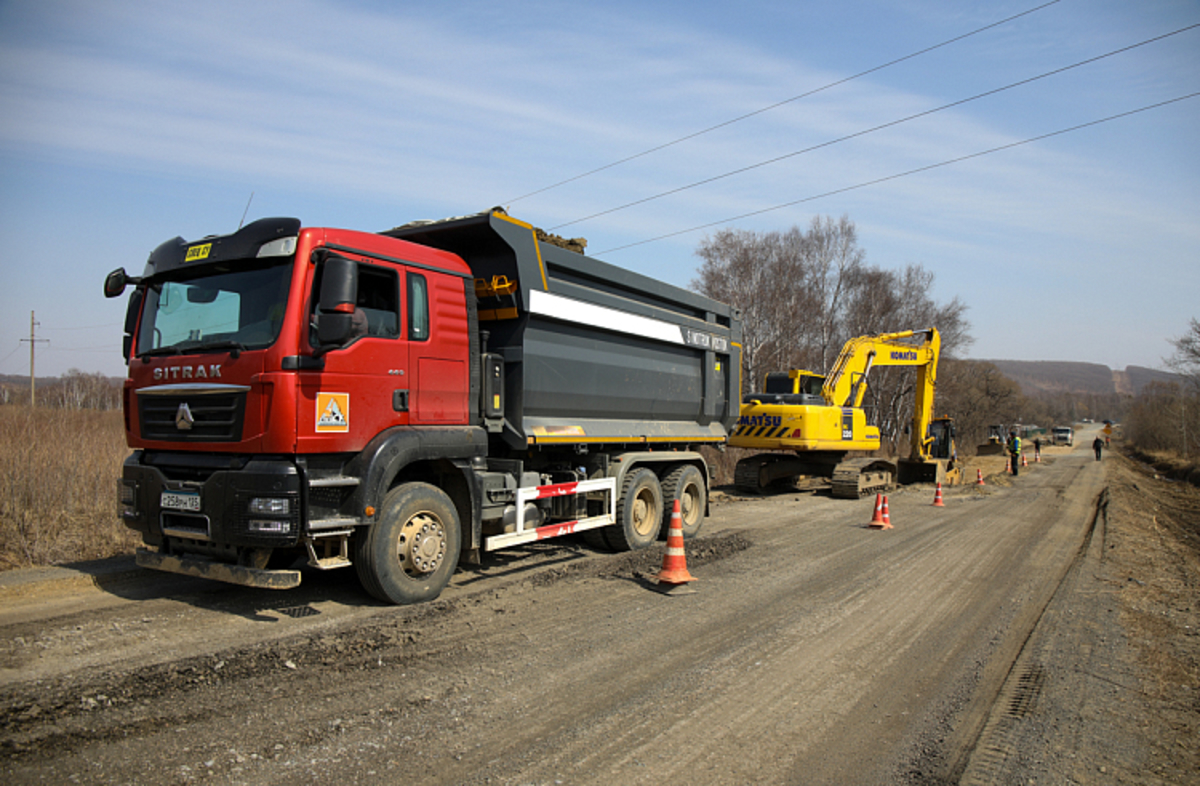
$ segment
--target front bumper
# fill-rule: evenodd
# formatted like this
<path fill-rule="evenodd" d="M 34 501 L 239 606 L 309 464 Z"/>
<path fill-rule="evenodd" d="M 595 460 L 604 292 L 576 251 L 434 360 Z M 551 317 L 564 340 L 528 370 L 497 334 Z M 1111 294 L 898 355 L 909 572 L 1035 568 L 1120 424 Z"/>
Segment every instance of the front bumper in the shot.
<path fill-rule="evenodd" d="M 197 456 L 186 454 L 148 454 L 139 450 L 126 460 L 121 481 L 121 515 L 126 525 L 141 533 L 146 544 L 162 546 L 170 538 L 172 543 L 186 544 L 181 550 L 206 552 L 242 548 L 285 548 L 299 545 L 303 522 L 301 476 L 295 464 L 287 459 L 265 457 Z M 196 502 L 192 508 L 164 507 L 164 492 L 173 492 L 168 499 L 190 498 Z M 263 499 L 286 500 L 285 510 L 263 511 Z"/>
<path fill-rule="evenodd" d="M 279 590 L 295 588 L 301 583 L 301 572 L 297 570 L 275 570 L 259 569 L 225 563 L 194 555 L 169 555 L 138 548 L 136 555 L 136 564 L 140 567 L 215 580 L 250 587 Z"/>

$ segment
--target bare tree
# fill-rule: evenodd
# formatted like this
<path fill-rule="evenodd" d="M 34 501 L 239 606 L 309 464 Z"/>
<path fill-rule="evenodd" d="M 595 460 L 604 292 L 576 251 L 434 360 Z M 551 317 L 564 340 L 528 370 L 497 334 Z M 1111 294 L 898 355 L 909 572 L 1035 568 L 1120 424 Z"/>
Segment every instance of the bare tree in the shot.
<path fill-rule="evenodd" d="M 751 392 L 756 391 L 766 372 L 802 367 L 825 374 L 848 338 L 934 326 L 941 332 L 943 357 L 952 357 L 971 343 L 965 305 L 958 298 L 940 304 L 931 297 L 934 275 L 917 264 L 896 271 L 867 266 L 865 251 L 859 247 L 855 225 L 846 215 L 839 219 L 815 217 L 804 232 L 796 226 L 784 232 L 753 233 L 727 229 L 703 241 L 697 251 L 703 262 L 692 288 L 741 308 L 744 318 L 743 371 Z M 865 404 L 871 418 L 891 445 L 896 446 L 912 413 L 915 370 L 883 367 L 873 370 Z"/>
<path fill-rule="evenodd" d="M 1170 342 L 1175 348 L 1173 355 L 1165 360 L 1166 365 L 1185 379 L 1185 387 L 1176 386 L 1177 395 L 1171 409 L 1164 409 L 1165 427 L 1172 426 L 1178 433 L 1177 445 L 1185 458 L 1200 448 L 1200 351 L 1200 320 L 1193 318 L 1190 322 L 1188 331 L 1181 337 Z M 1160 391 L 1159 399 L 1165 399 L 1168 395 Z M 1150 419 L 1143 414 L 1143 421 Z"/>
<path fill-rule="evenodd" d="M 1188 378 L 1192 385 L 1200 390 L 1200 320 L 1193 318 L 1190 322 L 1188 331 L 1181 337 L 1170 342 L 1175 348 L 1173 355 L 1165 361 L 1166 365 L 1177 373 Z"/>
<path fill-rule="evenodd" d="M 845 329 L 846 306 L 845 301 L 850 298 L 850 290 L 863 268 L 866 253 L 858 246 L 856 226 L 844 214 L 838 221 L 825 217 L 814 217 L 806 235 L 808 264 L 812 271 L 811 284 L 817 303 L 817 317 L 819 360 L 819 368 L 828 369 L 848 335 Z"/>
<path fill-rule="evenodd" d="M 753 386 L 759 370 L 768 360 L 777 341 L 778 319 L 775 310 L 775 294 L 773 270 L 763 260 L 768 257 L 763 250 L 764 240 L 753 233 L 733 230 L 724 230 L 711 239 L 705 238 L 698 252 L 703 261 L 699 271 L 699 277 L 691 286 L 700 292 L 719 293 L 720 299 L 743 310 L 743 341 L 742 356 L 743 370 Z"/>
<path fill-rule="evenodd" d="M 75 369 L 71 369 L 51 387 L 52 402 L 63 409 L 90 409 L 105 410 L 118 408 L 120 404 L 120 389 L 101 373 L 88 373 Z"/>
<path fill-rule="evenodd" d="M 816 217 L 806 232 L 795 227 L 783 232 L 757 233 L 727 229 L 703 241 L 696 252 L 703 262 L 692 288 L 741 308 L 744 318 L 744 373 L 755 390 L 765 372 L 801 366 L 822 370 L 828 368 L 846 337 L 845 313 L 852 286 L 863 267 L 864 253 L 858 246 L 855 226 L 846 216 L 838 220 Z"/>

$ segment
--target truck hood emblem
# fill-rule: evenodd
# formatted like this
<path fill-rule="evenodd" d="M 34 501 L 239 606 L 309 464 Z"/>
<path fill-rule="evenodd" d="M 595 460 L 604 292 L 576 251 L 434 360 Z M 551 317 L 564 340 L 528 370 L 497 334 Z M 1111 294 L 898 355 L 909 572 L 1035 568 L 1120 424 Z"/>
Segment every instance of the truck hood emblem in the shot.
<path fill-rule="evenodd" d="M 187 403 L 184 402 L 180 404 L 175 417 L 175 424 L 177 429 L 183 431 L 188 431 L 192 429 L 195 419 Z"/>

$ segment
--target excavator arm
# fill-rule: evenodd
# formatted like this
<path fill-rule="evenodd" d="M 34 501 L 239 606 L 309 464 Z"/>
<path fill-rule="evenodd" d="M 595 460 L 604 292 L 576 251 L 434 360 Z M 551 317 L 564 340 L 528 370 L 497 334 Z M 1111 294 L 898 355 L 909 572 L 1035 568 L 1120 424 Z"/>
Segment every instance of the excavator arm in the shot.
<path fill-rule="evenodd" d="M 833 406 L 861 407 L 867 391 L 867 378 L 873 366 L 919 366 L 917 397 L 918 404 L 925 400 L 926 426 L 932 409 L 933 392 L 940 346 L 940 336 L 936 328 L 923 329 L 854 338 L 846 342 L 825 382 L 822 393 L 827 403 Z M 917 344 L 906 340 L 915 336 L 922 337 L 921 343 Z"/>

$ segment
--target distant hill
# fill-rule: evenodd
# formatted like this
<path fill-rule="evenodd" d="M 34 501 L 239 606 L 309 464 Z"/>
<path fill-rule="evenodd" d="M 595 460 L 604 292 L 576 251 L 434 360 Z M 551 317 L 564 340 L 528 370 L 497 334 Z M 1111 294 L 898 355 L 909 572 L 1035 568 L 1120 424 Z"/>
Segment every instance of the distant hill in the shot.
<path fill-rule="evenodd" d="M 1150 382 L 1168 382 L 1178 379 L 1176 374 L 1132 365 L 1121 371 L 1116 371 L 1105 365 L 1070 361 L 1040 361 L 984 360 L 994 365 L 1006 376 L 1019 384 L 1024 394 L 1031 396 L 1044 393 L 1069 392 L 1075 393 L 1136 395 Z"/>
<path fill-rule="evenodd" d="M 1151 382 L 1166 382 L 1179 381 L 1180 377 L 1175 374 L 1158 370 L 1135 366 L 1128 366 L 1123 373 L 1128 376 L 1129 382 L 1131 387 L 1129 392 L 1136 394 L 1144 387 Z"/>

